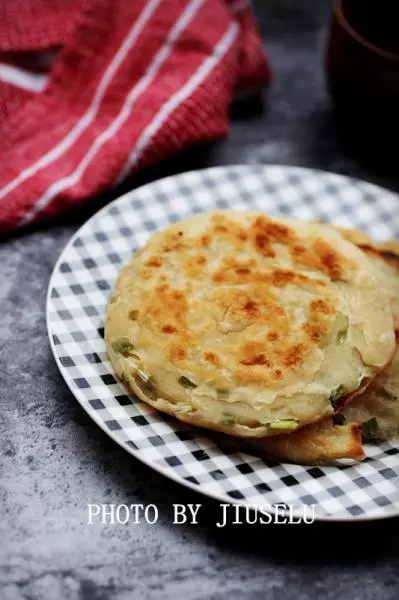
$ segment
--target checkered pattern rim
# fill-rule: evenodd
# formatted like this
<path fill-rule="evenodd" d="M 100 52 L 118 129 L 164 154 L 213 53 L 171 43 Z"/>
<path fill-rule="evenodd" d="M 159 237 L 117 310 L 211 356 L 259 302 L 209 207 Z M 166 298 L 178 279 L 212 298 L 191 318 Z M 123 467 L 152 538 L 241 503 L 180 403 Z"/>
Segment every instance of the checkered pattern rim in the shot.
<path fill-rule="evenodd" d="M 390 444 L 367 447 L 368 458 L 361 464 L 318 467 L 306 467 L 284 463 L 274 464 L 240 451 L 238 442 L 225 436 L 199 431 L 158 412 L 130 395 L 115 378 L 106 354 L 103 336 L 103 320 L 108 297 L 121 267 L 154 231 L 196 212 L 225 208 L 262 210 L 270 214 L 311 220 L 318 218 L 343 226 L 361 228 L 377 239 L 399 237 L 398 196 L 373 185 L 335 174 L 293 167 L 273 166 L 233 166 L 190 172 L 160 180 L 126 194 L 97 213 L 71 239 L 57 262 L 48 290 L 47 317 L 49 336 L 56 361 L 69 387 L 88 414 L 121 446 L 148 465 L 174 480 L 221 501 L 257 505 L 287 504 L 302 509 L 304 505 L 316 505 L 316 518 L 323 520 L 344 520 L 380 518 L 399 514 L 399 446 Z"/>

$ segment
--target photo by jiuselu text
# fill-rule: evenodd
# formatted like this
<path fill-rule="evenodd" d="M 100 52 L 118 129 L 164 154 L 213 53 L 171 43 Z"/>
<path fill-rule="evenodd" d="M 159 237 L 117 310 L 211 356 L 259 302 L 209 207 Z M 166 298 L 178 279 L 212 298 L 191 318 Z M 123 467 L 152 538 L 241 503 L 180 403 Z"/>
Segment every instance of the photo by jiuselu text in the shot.
<path fill-rule="evenodd" d="M 316 519 L 315 504 L 298 508 L 292 505 L 283 504 L 267 505 L 233 505 L 226 503 L 221 503 L 215 521 L 216 527 L 221 528 L 231 525 L 258 524 L 262 525 L 277 524 L 312 524 Z M 87 504 L 87 525 L 124 525 L 128 523 L 133 525 L 148 524 L 152 525 L 159 520 L 159 511 L 155 504 L 144 505 L 140 504 Z M 201 523 L 201 518 L 205 517 L 205 510 L 202 504 L 184 504 L 174 503 L 172 507 L 171 521 L 173 525 L 197 525 Z"/>

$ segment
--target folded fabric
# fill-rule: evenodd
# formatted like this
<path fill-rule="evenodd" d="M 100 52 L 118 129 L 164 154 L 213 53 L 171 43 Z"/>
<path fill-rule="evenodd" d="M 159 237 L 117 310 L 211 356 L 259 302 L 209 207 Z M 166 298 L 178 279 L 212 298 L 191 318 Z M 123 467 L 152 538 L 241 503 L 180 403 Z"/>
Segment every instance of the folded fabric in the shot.
<path fill-rule="evenodd" d="M 81 3 L 77 0 L 58 0 L 50 3 L 43 0 L 0 0 L 0 231 L 16 229 L 59 214 L 110 188 L 132 173 L 188 146 L 222 137 L 227 133 L 229 124 L 228 111 L 236 91 L 254 91 L 270 79 L 270 71 L 257 30 L 250 5 L 244 0 L 92 0 Z M 49 51 L 60 47 L 49 74 L 36 69 L 17 67 L 14 62 L 17 51 L 26 60 L 30 52 Z"/>

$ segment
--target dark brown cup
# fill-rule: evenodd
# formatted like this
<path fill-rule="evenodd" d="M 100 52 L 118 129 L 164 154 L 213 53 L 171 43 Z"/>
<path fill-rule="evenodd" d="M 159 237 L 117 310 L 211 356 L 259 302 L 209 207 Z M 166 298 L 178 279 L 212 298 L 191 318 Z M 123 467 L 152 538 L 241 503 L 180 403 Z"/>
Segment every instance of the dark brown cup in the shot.
<path fill-rule="evenodd" d="M 332 98 L 339 130 L 346 144 L 371 166 L 384 170 L 395 171 L 399 176 L 399 54 L 379 46 L 361 36 L 351 25 L 351 12 L 362 4 L 353 0 L 335 0 L 333 19 L 326 57 L 326 71 L 328 87 Z"/>

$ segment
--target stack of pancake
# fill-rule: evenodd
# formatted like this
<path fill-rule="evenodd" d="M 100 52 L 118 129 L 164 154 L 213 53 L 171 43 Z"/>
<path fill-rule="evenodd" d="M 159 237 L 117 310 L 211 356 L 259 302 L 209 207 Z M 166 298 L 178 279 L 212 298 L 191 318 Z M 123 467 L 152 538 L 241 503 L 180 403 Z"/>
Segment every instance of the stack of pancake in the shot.
<path fill-rule="evenodd" d="M 122 271 L 110 300 L 106 320 L 106 339 L 109 356 L 116 373 L 138 397 L 152 406 L 190 424 L 226 433 L 240 438 L 259 452 L 286 460 L 311 464 L 341 458 L 364 459 L 362 440 L 377 442 L 399 436 L 399 338 L 394 334 L 399 328 L 399 242 L 376 244 L 361 232 L 338 229 L 330 225 L 275 218 L 259 212 L 221 211 L 196 215 L 155 234 Z"/>

